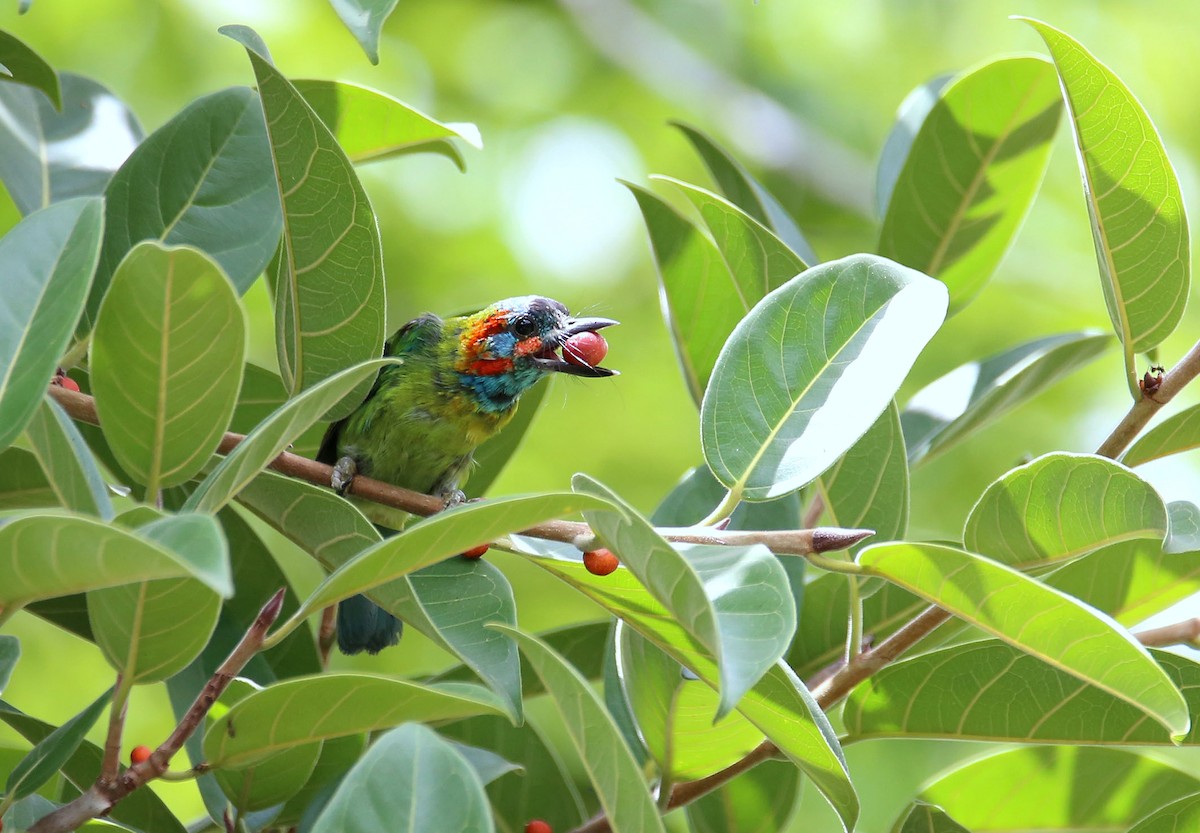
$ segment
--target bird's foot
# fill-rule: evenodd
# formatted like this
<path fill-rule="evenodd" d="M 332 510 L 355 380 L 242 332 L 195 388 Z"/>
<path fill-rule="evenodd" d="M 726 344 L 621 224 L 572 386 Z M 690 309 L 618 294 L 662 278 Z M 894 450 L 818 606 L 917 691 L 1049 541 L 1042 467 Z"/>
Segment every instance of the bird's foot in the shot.
<path fill-rule="evenodd" d="M 345 494 L 357 472 L 357 463 L 352 457 L 344 456 L 337 461 L 331 477 L 331 486 L 340 496 Z"/>
<path fill-rule="evenodd" d="M 468 502 L 466 495 L 462 490 L 456 488 L 443 492 L 438 495 L 443 501 L 443 510 L 455 508 Z"/>

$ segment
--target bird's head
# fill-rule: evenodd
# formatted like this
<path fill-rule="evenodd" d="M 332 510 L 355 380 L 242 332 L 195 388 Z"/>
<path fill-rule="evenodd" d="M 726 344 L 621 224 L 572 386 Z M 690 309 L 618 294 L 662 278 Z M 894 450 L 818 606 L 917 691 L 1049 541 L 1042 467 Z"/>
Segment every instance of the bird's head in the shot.
<path fill-rule="evenodd" d="M 510 408 L 518 396 L 544 376 L 555 372 L 594 378 L 616 375 L 616 371 L 603 367 L 566 361 L 559 352 L 572 336 L 617 324 L 613 319 L 592 317 L 573 318 L 563 303 L 541 296 L 522 296 L 499 301 L 476 313 L 464 317 L 460 332 L 456 368 L 461 381 L 479 395 L 480 401 L 491 409 Z"/>

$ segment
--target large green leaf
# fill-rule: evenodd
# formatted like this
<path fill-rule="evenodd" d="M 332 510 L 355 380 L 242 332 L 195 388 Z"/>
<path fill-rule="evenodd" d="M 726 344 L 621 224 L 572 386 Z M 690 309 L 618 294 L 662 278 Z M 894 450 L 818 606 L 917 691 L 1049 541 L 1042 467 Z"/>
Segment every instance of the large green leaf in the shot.
<path fill-rule="evenodd" d="M 1200 447 L 1200 404 L 1186 409 L 1169 417 L 1144 434 L 1120 459 L 1127 466 L 1137 466 L 1147 462 Z"/>
<path fill-rule="evenodd" d="M 531 818 L 546 820 L 554 830 L 569 830 L 583 823 L 586 817 L 585 807 L 575 783 L 554 746 L 549 744 L 533 722 L 527 720 L 521 727 L 513 726 L 508 720 L 493 716 L 478 716 L 439 727 L 439 732 L 447 737 L 486 748 L 521 766 L 523 771 L 507 773 L 486 786 L 498 829 L 506 833 L 518 833 Z M 544 691 L 540 679 L 531 667 L 527 676 L 533 678 L 538 689 Z"/>
<path fill-rule="evenodd" d="M 399 0 L 330 0 L 331 5 L 351 33 L 360 44 L 372 64 L 379 64 L 378 47 L 382 26 L 397 4 Z"/>
<path fill-rule="evenodd" d="M 8 32 L 0 31 L 0 63 L 7 72 L 0 74 L 0 80 L 24 85 L 41 91 L 58 110 L 62 110 L 62 102 L 59 79 L 56 72 L 45 60 L 26 44 Z"/>
<path fill-rule="evenodd" d="M 821 475 L 816 483 L 825 504 L 825 512 L 830 524 L 841 527 L 874 530 L 876 541 L 900 539 L 907 528 L 909 509 L 909 469 L 898 409 L 893 402 L 859 440 L 832 466 Z M 851 548 L 853 553 L 866 544 L 861 543 Z"/>
<path fill-rule="evenodd" d="M 0 240 L 0 263 L 4 263 L 4 303 L 0 305 L 0 449 L 9 446 L 33 416 L 75 327 L 90 286 L 97 261 L 102 223 L 102 201 L 95 198 L 79 198 L 56 204 L 29 215 Z"/>
<path fill-rule="evenodd" d="M 272 823 L 280 827 L 298 825 L 305 812 L 318 796 L 329 797 L 331 791 L 340 780 L 360 758 L 367 744 L 367 734 L 360 734 L 325 740 L 321 745 L 320 754 L 309 777 L 298 791 L 289 799 Z"/>
<path fill-rule="evenodd" d="M 795 607 L 788 579 L 774 554 L 761 545 L 746 547 L 690 547 L 685 551 L 676 550 L 614 493 L 585 475 L 577 474 L 573 481 L 574 489 L 607 499 L 615 508 L 586 510 L 583 514 L 601 541 L 619 557 L 622 563 L 710 654 L 719 667 L 721 701 L 716 716 L 727 715 L 737 702 L 785 653 L 795 628 Z M 705 583 L 699 564 L 701 560 L 705 569 L 723 578 Z"/>
<path fill-rule="evenodd" d="M 950 289 L 950 314 L 961 309 L 980 291 L 1001 260 L 1028 211 L 1043 178 L 1062 107 L 1053 67 L 1045 60 L 1032 57 L 1000 58 L 957 78 L 940 92 L 940 97 L 922 123 L 897 180 L 882 225 L 878 253 L 941 279 Z"/>
<path fill-rule="evenodd" d="M 506 702 L 512 714 L 520 715 L 522 678 L 518 651 L 509 638 L 483 626 L 490 621 L 516 624 L 516 609 L 511 587 L 502 573 L 485 559 L 470 561 L 454 557 L 370 591 L 371 599 L 422 632 L 433 642 L 458 657 Z M 378 531 L 353 505 L 330 491 L 271 473 L 264 473 L 251 482 L 239 496 L 239 501 L 331 571 L 382 540 Z"/>
<path fill-rule="evenodd" d="M 1190 248 L 1187 222 L 1179 183 L 1157 131 L 1141 104 L 1119 78 L 1070 36 L 1042 22 L 1021 18 L 1033 26 L 1046 42 L 1056 65 L 1072 125 L 1105 298 L 1112 324 L 1123 345 L 1127 382 L 1133 399 L 1139 400 L 1135 354 L 1153 349 L 1172 333 L 1182 317 L 1190 286 Z"/>
<path fill-rule="evenodd" d="M 1024 651 L 1131 704 L 1162 724 L 1173 737 L 1185 735 L 1190 725 L 1185 700 L 1162 669 L 1153 660 L 1144 647 L 1107 615 L 1008 567 L 969 552 L 941 545 L 897 543 L 871 546 L 863 550 L 857 559 L 867 574 L 884 577 Z"/>
<path fill-rule="evenodd" d="M 264 270 L 279 242 L 282 220 L 261 105 L 255 91 L 241 87 L 221 90 L 193 102 L 143 141 L 115 174 L 106 191 L 106 227 L 101 261 L 88 309 L 93 322 L 103 294 L 125 255 L 142 240 L 154 240 L 169 246 L 193 246 L 218 263 L 240 295 L 245 292 Z"/>
<path fill-rule="evenodd" d="M 1011 470 L 989 485 L 967 518 L 963 539 L 965 548 L 1020 570 L 1032 570 L 1073 558 L 1116 542 L 1147 537 L 1161 543 L 1167 532 L 1167 509 L 1151 485 L 1120 464 L 1103 457 L 1054 452 Z"/>
<path fill-rule="evenodd" d="M 443 833 L 448 830 L 466 833 L 491 833 L 494 829 L 491 812 L 483 786 L 475 770 L 456 747 L 425 726 L 409 723 L 384 734 L 346 775 L 313 826 L 312 833 L 375 833 L 384 829 L 417 833 Z"/>
<path fill-rule="evenodd" d="M 44 96 L 28 87 L 11 84 L 0 84 L 0 177 L 22 216 L 74 196 L 101 196 L 114 172 L 142 139 L 143 132 L 135 116 L 112 92 L 92 79 L 63 72 L 60 76 L 63 107 L 59 110 Z"/>
<path fill-rule="evenodd" d="M 1180 799 L 1162 807 L 1144 818 L 1128 831 L 1130 833 L 1179 833 L 1200 828 L 1200 792 Z"/>
<path fill-rule="evenodd" d="M 897 181 L 904 167 L 913 144 L 926 118 L 939 100 L 941 91 L 954 78 L 955 74 L 942 74 L 912 90 L 897 108 L 896 119 L 882 147 L 876 171 L 875 194 L 876 213 L 880 217 L 886 216 Z"/>
<path fill-rule="evenodd" d="M 884 411 L 922 348 L 943 322 L 947 299 L 945 286 L 915 271 L 872 255 L 858 255 L 816 266 L 764 297 L 734 330 L 718 360 L 701 408 L 702 443 L 706 461 L 734 498 L 763 500 L 791 492 L 815 478 L 855 443 Z"/>
<path fill-rule="evenodd" d="M 61 505 L 58 492 L 46 477 L 41 468 L 36 456 L 22 448 L 11 447 L 0 453 L 0 509 L 5 510 L 54 507 Z"/>
<path fill-rule="evenodd" d="M 404 721 L 437 721 L 477 715 L 502 713 L 502 705 L 483 688 L 461 682 L 426 686 L 401 680 L 357 674 L 325 674 L 320 676 L 295 678 L 269 686 L 242 699 L 208 729 L 204 742 L 205 758 L 215 767 L 242 769 L 278 753 L 326 739 L 392 727 Z"/>
<path fill-rule="evenodd" d="M 20 517 L 0 527 L 0 606 L 5 614 L 11 606 L 21 606 L 31 601 L 135 582 L 164 578 L 198 577 L 220 592 L 227 591 L 227 566 L 222 579 L 220 566 L 190 560 L 169 547 L 147 540 L 142 533 L 137 534 L 87 518 L 59 514 Z M 192 531 L 189 525 L 178 530 L 185 535 Z M 183 521 L 172 518 L 160 523 Z"/>
<path fill-rule="evenodd" d="M 1161 725 L 1145 719 L 1143 711 L 1002 642 L 986 640 L 933 651 L 884 667 L 852 692 L 842 713 L 847 733 L 853 741 L 885 737 L 912 737 L 1054 744 L 1172 745 L 1172 739 Z M 1190 713 L 1200 717 L 1200 664 L 1168 652 L 1151 652 L 1186 698 Z M 1181 743 L 1194 746 L 1200 739 L 1200 729 L 1194 726 Z"/>
<path fill-rule="evenodd" d="M 200 250 L 145 241 L 133 248 L 117 268 L 98 316 L 91 351 L 91 383 L 103 432 L 122 468 L 146 487 L 149 494 L 188 481 L 210 460 L 225 432 L 237 398 L 246 344 L 246 319 L 234 289 L 220 267 Z"/>
<path fill-rule="evenodd" d="M 799 804 L 801 781 L 799 770 L 788 761 L 767 761 L 742 774 L 685 807 L 692 833 L 775 833 L 788 828 L 788 823 Z"/>
<path fill-rule="evenodd" d="M 986 757 L 948 772 L 921 792 L 922 799 L 940 806 L 971 833 L 995 833 L 1032 830 L 1084 833 L 1125 830 L 1138 820 L 1169 801 L 1200 791 L 1200 780 L 1165 763 L 1120 750 L 1089 747 L 1021 748 Z"/>
<path fill-rule="evenodd" d="M 663 199 L 641 187 L 625 183 L 636 199 L 646 224 L 665 302 L 668 321 L 685 381 L 695 401 L 700 404 L 723 344 L 753 304 L 741 296 L 716 246 L 703 232 L 682 216 Z"/>
<path fill-rule="evenodd" d="M 1112 336 L 1092 331 L 1085 331 L 1041 338 L 980 361 L 962 365 L 919 391 L 909 400 L 901 416 L 910 464 L 939 454 L 1097 357 L 1112 343 Z"/>
<path fill-rule="evenodd" d="M 282 379 L 293 395 L 344 368 L 382 355 L 385 332 L 384 274 L 379 227 L 366 194 L 350 162 L 327 127 L 299 93 L 259 50 L 262 41 L 245 26 L 226 26 L 220 30 L 244 45 L 258 83 L 284 216 L 282 243 L 271 266 L 276 304 L 277 352 Z M 370 384 L 366 382 L 356 396 L 349 397 L 329 419 L 347 415 L 366 394 Z"/>
<path fill-rule="evenodd" d="M 396 363 L 395 359 L 377 359 L 351 367 L 321 382 L 288 401 L 262 422 L 204 478 L 185 504 L 186 509 L 201 512 L 215 512 L 232 499 L 294 439 L 323 417 L 332 406 L 341 400 L 364 379 L 373 379 L 380 368 Z"/>
<path fill-rule="evenodd" d="M 697 152 L 725 198 L 772 231 L 803 263 L 816 264 L 818 259 L 792 218 L 773 195 L 752 176 L 729 152 L 700 130 L 681 122 L 672 122 L 685 136 Z"/>
<path fill-rule="evenodd" d="M 52 777 L 74 754 L 103 711 L 108 707 L 112 694 L 111 688 L 83 710 L 39 741 L 28 754 L 9 774 L 5 787 L 6 797 L 22 798 L 33 793 Z"/>
<path fill-rule="evenodd" d="M 584 765 L 614 832 L 649 831 L 665 832 L 661 817 L 648 791 L 641 770 L 599 697 L 573 667 L 537 638 L 514 629 L 504 629 L 516 642 L 543 682 Z"/>
<path fill-rule="evenodd" d="M 440 153 L 451 159 L 461 170 L 465 170 L 465 162 L 453 138 L 478 148 L 482 147 L 477 127 L 471 124 L 448 124 L 437 121 L 404 103 L 381 92 L 345 82 L 300 79 L 292 81 L 293 85 L 333 134 L 350 161 L 356 164 L 408 154 L 426 152 Z"/>
<path fill-rule="evenodd" d="M 783 661 L 773 666 L 739 702 L 736 708 L 760 729 L 811 780 L 837 812 L 846 830 L 852 830 L 860 808 L 837 738 L 825 714 L 790 668 Z M 620 570 L 600 578 L 589 573 L 567 546 L 551 544 L 534 539 L 517 537 L 513 543 L 538 566 L 552 573 L 641 633 L 715 689 L 721 677 L 714 656 L 684 628 L 675 615 L 670 614 L 637 580 L 630 570 Z M 724 572 L 704 570 L 704 553 L 711 548 L 697 548 L 690 559 L 704 579 L 723 583 Z"/>
<path fill-rule="evenodd" d="M 108 521 L 115 515 L 108 488 L 86 443 L 68 415 L 51 397 L 47 396 L 29 424 L 26 435 L 59 505 L 78 512 L 94 515 Z"/>

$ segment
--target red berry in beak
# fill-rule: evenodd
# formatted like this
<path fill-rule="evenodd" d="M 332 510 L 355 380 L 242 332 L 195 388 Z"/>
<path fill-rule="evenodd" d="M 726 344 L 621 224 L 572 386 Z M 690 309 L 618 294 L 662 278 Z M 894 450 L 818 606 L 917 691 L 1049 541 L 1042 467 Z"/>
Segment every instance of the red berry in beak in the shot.
<path fill-rule="evenodd" d="M 605 339 L 597 332 L 587 331 L 571 336 L 562 345 L 562 356 L 565 361 L 574 365 L 592 367 L 599 366 L 606 356 L 608 351 L 608 345 Z"/>
<path fill-rule="evenodd" d="M 538 818 L 527 823 L 524 829 L 526 833 L 553 833 L 551 826 L 546 822 Z"/>

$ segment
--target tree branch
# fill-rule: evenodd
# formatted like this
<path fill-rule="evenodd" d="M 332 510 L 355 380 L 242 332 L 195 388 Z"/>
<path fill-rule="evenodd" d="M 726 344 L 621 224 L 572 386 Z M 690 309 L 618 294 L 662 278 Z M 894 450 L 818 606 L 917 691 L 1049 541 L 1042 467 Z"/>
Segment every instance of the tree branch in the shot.
<path fill-rule="evenodd" d="M 114 779 L 106 779 L 103 774 L 86 792 L 71 802 L 46 815 L 29 829 L 29 833 L 66 833 L 107 812 L 118 802 L 140 786 L 161 776 L 168 769 L 170 761 L 196 729 L 230 682 L 259 650 L 268 631 L 279 616 L 286 591 L 281 588 L 262 609 L 240 642 L 208 681 L 192 705 L 171 734 L 151 755 L 148 760 L 130 767 Z"/>
<path fill-rule="evenodd" d="M 777 554 L 802 556 L 844 549 L 870 536 L 874 531 L 826 527 L 806 530 L 786 530 L 740 531 L 711 529 L 675 528 L 660 530 L 668 540 L 683 543 L 730 545 L 763 544 Z M 428 516 L 443 510 L 444 502 L 438 498 L 359 475 L 352 480 L 348 493 L 362 499 L 421 516 Z M 322 487 L 330 487 L 333 467 L 298 455 L 283 452 L 268 465 L 271 469 Z M 570 544 L 594 534 L 587 524 L 567 521 L 552 521 L 526 529 L 519 534 Z M 73 419 L 99 425 L 93 397 L 51 385 L 50 392 Z M 217 452 L 226 455 L 245 439 L 244 435 L 227 431 L 218 446 Z"/>
<path fill-rule="evenodd" d="M 1191 645 L 1195 646 L 1200 638 L 1200 617 L 1194 617 L 1183 621 L 1160 627 L 1139 632 L 1134 635 L 1145 647 L 1164 647 L 1176 645 Z"/>
<path fill-rule="evenodd" d="M 1189 351 L 1170 371 L 1163 375 L 1161 384 L 1151 396 L 1143 395 L 1130 409 L 1122 420 L 1095 453 L 1114 459 L 1121 454 L 1146 425 L 1154 415 L 1200 373 L 1200 340 Z"/>

